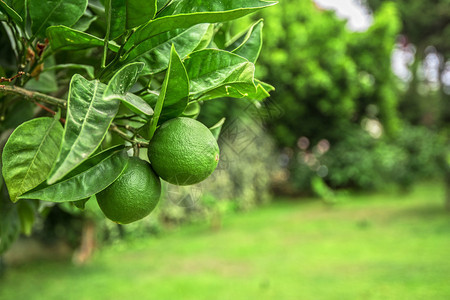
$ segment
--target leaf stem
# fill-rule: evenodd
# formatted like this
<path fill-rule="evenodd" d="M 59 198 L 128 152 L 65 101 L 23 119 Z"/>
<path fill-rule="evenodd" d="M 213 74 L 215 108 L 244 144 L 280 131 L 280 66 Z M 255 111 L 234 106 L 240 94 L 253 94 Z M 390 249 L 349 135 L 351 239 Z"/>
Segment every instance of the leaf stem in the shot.
<path fill-rule="evenodd" d="M 105 4 L 106 10 L 107 26 L 106 30 L 106 34 L 104 40 L 104 46 L 102 60 L 101 65 L 101 69 L 104 69 L 106 66 L 106 61 L 108 48 L 110 35 L 111 25 L 111 8 L 112 10 L 111 4 L 111 0 L 107 0 L 107 3 Z"/>
<path fill-rule="evenodd" d="M 57 106 L 63 108 L 67 108 L 67 101 L 62 99 L 51 96 L 38 92 L 28 90 L 20 87 L 7 85 L 0 85 L 0 94 L 10 94 L 20 96 L 29 101 L 33 102 L 37 101 Z"/>

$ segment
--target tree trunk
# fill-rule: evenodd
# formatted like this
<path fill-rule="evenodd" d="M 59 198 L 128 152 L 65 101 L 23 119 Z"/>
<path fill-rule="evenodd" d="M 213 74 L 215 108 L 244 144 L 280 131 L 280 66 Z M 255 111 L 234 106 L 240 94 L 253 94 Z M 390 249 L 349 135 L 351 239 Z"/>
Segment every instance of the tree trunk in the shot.
<path fill-rule="evenodd" d="M 96 245 L 96 237 L 95 222 L 89 218 L 84 221 L 82 232 L 81 243 L 79 248 L 74 254 L 73 259 L 74 263 L 80 265 L 85 263 L 89 260 L 93 253 Z"/>

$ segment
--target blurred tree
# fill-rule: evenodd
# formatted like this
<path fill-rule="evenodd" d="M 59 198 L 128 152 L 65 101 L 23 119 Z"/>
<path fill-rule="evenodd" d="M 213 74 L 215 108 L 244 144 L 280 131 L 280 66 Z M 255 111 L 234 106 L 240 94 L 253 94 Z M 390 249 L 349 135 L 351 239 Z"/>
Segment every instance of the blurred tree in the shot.
<path fill-rule="evenodd" d="M 431 1 L 421 0 L 397 0 L 395 2 L 400 13 L 403 26 L 402 32 L 408 37 L 409 41 L 418 47 L 418 53 L 424 53 L 425 48 L 430 45 L 434 45 L 440 53 L 444 54 L 446 59 L 450 58 L 450 29 L 450 0 L 435 0 Z M 379 0 L 365 0 L 366 4 L 376 12 L 387 1 Z"/>
<path fill-rule="evenodd" d="M 333 12 L 321 10 L 311 1 L 284 1 L 272 9 L 265 25 L 265 34 L 267 38 L 263 47 L 261 61 L 264 66 L 264 78 L 276 87 L 272 100 L 283 107 L 285 113 L 282 118 L 268 125 L 281 146 L 294 147 L 299 137 L 306 136 L 314 142 L 324 138 L 333 143 L 339 142 L 353 124 L 359 123 L 365 116 L 378 117 L 376 111 L 380 112 L 379 117 L 389 133 L 395 132 L 398 125 L 396 110 L 397 102 L 395 80 L 390 67 L 390 57 L 399 28 L 395 5 L 386 5 L 376 14 L 374 24 L 367 32 L 355 33 L 349 31 L 344 21 L 337 18 Z"/>
<path fill-rule="evenodd" d="M 450 210 L 450 105 L 450 80 L 444 78 L 450 78 L 450 21 L 450 0 L 437 0 L 433 1 L 417 0 L 410 1 L 398 0 L 396 3 L 403 23 L 401 47 L 405 47 L 411 42 L 415 47 L 415 59 L 411 67 L 411 78 L 406 92 L 401 102 L 400 108 L 404 116 L 408 118 L 412 123 L 421 124 L 439 131 L 447 146 L 447 151 L 442 153 L 442 164 L 445 173 L 447 192 L 447 205 Z M 375 12 L 379 10 L 384 1 L 378 0 L 366 0 L 365 3 Z"/>
<path fill-rule="evenodd" d="M 393 73 L 391 67 L 391 56 L 401 24 L 395 5 L 387 2 L 375 15 L 373 25 L 365 32 L 352 32 L 346 26 L 346 22 L 338 18 L 334 12 L 320 9 L 311 1 L 301 1 L 285 0 L 271 10 L 270 16 L 262 13 L 256 16 L 266 18 L 264 31 L 265 39 L 260 61 L 263 66 L 261 76 L 276 87 L 270 101 L 283 109 L 282 117 L 267 123 L 269 129 L 280 147 L 290 148 L 284 155 L 290 180 L 295 189 L 302 190 L 314 188 L 310 185 L 314 176 L 321 176 L 333 187 L 350 187 L 366 188 L 371 185 L 372 180 L 361 182 L 359 170 L 371 172 L 365 174 L 366 177 L 383 176 L 368 168 L 358 168 L 362 161 L 355 158 L 344 160 L 342 156 L 347 153 L 338 149 L 348 149 L 357 146 L 360 155 L 370 155 L 378 138 L 394 137 L 401 129 L 400 120 L 397 113 L 398 99 L 397 77 Z M 321 145 L 327 145 L 329 160 L 319 160 L 317 152 Z M 378 131 L 375 137 L 367 133 L 367 124 L 376 126 Z M 347 137 L 366 135 L 370 142 L 360 145 L 361 139 L 351 139 Z M 303 140 L 307 140 L 307 145 L 301 145 Z M 356 171 L 344 173 L 344 169 Z M 368 156 L 365 161 L 373 162 Z"/>

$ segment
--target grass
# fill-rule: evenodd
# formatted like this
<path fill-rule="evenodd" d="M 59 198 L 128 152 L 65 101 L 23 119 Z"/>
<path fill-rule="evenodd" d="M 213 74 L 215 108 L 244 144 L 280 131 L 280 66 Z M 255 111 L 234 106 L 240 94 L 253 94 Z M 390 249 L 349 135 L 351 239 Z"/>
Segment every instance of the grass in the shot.
<path fill-rule="evenodd" d="M 204 299 L 450 299 L 450 215 L 443 210 L 444 191 L 441 184 L 420 185 L 410 194 L 341 195 L 339 204 L 329 207 L 318 201 L 300 202 L 280 202 L 246 213 L 225 217 L 221 231 L 212 231 L 203 226 L 189 226 L 160 238 L 122 242 L 98 252 L 90 263 L 81 267 L 59 262 L 42 262 L 9 270 L 0 282 L 0 299 Z"/>

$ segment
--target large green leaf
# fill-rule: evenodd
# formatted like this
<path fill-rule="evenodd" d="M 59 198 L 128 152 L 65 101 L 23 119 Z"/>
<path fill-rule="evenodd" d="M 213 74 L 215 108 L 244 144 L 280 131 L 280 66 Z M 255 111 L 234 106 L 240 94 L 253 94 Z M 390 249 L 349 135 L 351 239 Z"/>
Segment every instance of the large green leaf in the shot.
<path fill-rule="evenodd" d="M 63 132 L 63 128 L 56 118 L 37 118 L 24 123 L 13 132 L 5 146 L 2 156 L 3 165 L 2 172 L 12 201 L 17 201 L 17 197 L 26 192 L 34 188 L 46 179 L 52 167 L 55 157 L 58 153 Z"/>
<path fill-rule="evenodd" d="M 76 64 L 72 64 L 70 63 L 68 64 L 64 64 L 56 65 L 49 67 L 46 66 L 42 71 L 41 74 L 50 71 L 64 70 L 71 69 L 79 69 L 84 70 L 91 79 L 95 78 L 94 77 L 94 67 L 89 65 Z"/>
<path fill-rule="evenodd" d="M 28 0 L 1 0 L 4 2 L 18 14 L 19 14 L 22 19 L 26 18 L 25 17 L 25 2 Z"/>
<path fill-rule="evenodd" d="M 108 24 L 110 28 L 109 39 L 115 39 L 124 33 L 127 29 L 131 29 L 139 26 L 153 19 L 156 13 L 157 6 L 156 0 L 107 0 L 105 4 L 105 10 Z"/>
<path fill-rule="evenodd" d="M 209 100 L 226 97 L 229 98 L 248 98 L 253 99 L 255 94 L 256 94 L 257 90 L 254 84 L 250 82 L 233 82 L 221 85 L 215 88 L 195 96 L 195 99 L 203 101 Z"/>
<path fill-rule="evenodd" d="M 84 32 L 85 31 L 89 28 L 91 24 L 97 20 L 98 16 L 93 15 L 90 11 L 91 10 L 86 10 L 82 17 L 73 25 L 70 27 L 76 30 Z"/>
<path fill-rule="evenodd" d="M 151 138 L 156 129 L 159 119 L 163 120 L 175 117 L 181 114 L 187 106 L 189 93 L 189 80 L 186 71 L 180 58 L 176 51 L 174 46 L 172 46 L 171 51 L 169 66 L 164 79 L 156 105 L 154 115 L 151 121 L 149 132 L 149 137 Z"/>
<path fill-rule="evenodd" d="M 245 98 L 260 101 L 270 96 L 269 92 L 275 89 L 274 87 L 266 83 L 259 81 L 255 79 L 256 88 L 253 83 L 236 82 L 229 84 L 223 85 L 202 94 L 198 99 L 204 101 L 219 98 L 225 97 L 232 98 Z"/>
<path fill-rule="evenodd" d="M 251 26 L 247 33 L 237 38 L 229 47 L 230 51 L 247 59 L 251 62 L 255 63 L 260 53 L 262 45 L 262 35 L 263 21 L 259 20 Z"/>
<path fill-rule="evenodd" d="M 126 0 L 105 0 L 105 12 L 107 20 L 107 25 L 109 28 L 109 36 L 107 36 L 107 39 L 115 39 L 121 35 L 125 32 L 126 22 Z"/>
<path fill-rule="evenodd" d="M 81 200 L 90 197 L 106 188 L 116 180 L 121 174 L 128 164 L 128 157 L 125 151 L 116 151 L 100 161 L 97 156 L 104 157 L 103 152 L 92 158 L 93 161 L 86 161 L 89 165 L 94 164 L 91 167 L 73 176 L 54 184 L 37 189 L 24 194 L 19 198 L 28 199 L 36 199 L 44 201 L 59 202 L 68 202 Z"/>
<path fill-rule="evenodd" d="M 4 13 L 8 15 L 16 24 L 22 24 L 23 20 L 21 16 L 12 8 L 6 3 L 2 0 L 0 0 L 0 10 L 4 11 Z"/>
<path fill-rule="evenodd" d="M 76 73 L 72 78 L 70 85 L 68 101 L 67 115 L 63 138 L 60 150 L 55 164 L 47 181 L 48 185 L 54 183 L 62 178 L 85 160 L 97 149 L 104 137 L 110 125 L 118 110 L 120 102 L 117 100 L 105 101 L 103 95 L 106 86 L 97 80 L 89 81 Z"/>
<path fill-rule="evenodd" d="M 29 0 L 28 2 L 29 12 L 32 23 L 31 28 L 34 36 L 38 36 L 39 37 L 45 34 L 47 27 L 54 25 L 59 25 L 72 26 L 80 19 L 86 9 L 89 0 Z"/>
<path fill-rule="evenodd" d="M 160 118 L 163 121 L 176 117 L 183 113 L 188 103 L 189 95 L 189 79 L 186 70 L 180 57 L 176 51 L 173 45 L 171 50 L 169 67 L 167 71 L 165 81 L 167 81 L 166 86 L 166 90 L 164 94 L 164 101 Z"/>
<path fill-rule="evenodd" d="M 157 10 L 157 0 L 127 0 L 126 3 L 126 26 L 128 30 L 132 28 L 137 27 L 149 21 L 154 18 Z"/>
<path fill-rule="evenodd" d="M 111 156 L 115 153 L 119 152 L 125 148 L 125 145 L 121 144 L 122 145 L 117 145 L 101 151 L 92 156 L 77 167 L 65 176 L 62 180 L 63 181 L 64 181 L 77 175 L 86 171 L 100 163 L 102 161 Z M 43 187 L 49 186 L 48 185 L 44 183 Z M 35 189 L 40 189 L 40 186 Z"/>
<path fill-rule="evenodd" d="M 190 53 L 199 47 L 199 45 L 203 40 L 208 31 L 210 24 L 199 24 L 187 29 L 176 29 L 168 32 L 162 33 L 140 44 L 131 50 L 128 55 L 124 57 L 124 62 L 132 61 L 138 57 L 140 61 L 145 62 L 146 66 L 144 70 L 144 74 L 154 74 L 166 69 L 168 66 L 172 43 L 177 50 L 177 53 L 183 58 Z"/>
<path fill-rule="evenodd" d="M 53 51 L 62 50 L 80 50 L 95 47 L 99 47 L 104 46 L 104 40 L 89 34 L 61 25 L 62 26 L 52 26 L 47 29 L 47 35 L 50 41 L 50 45 Z M 116 52 L 119 50 L 119 46 L 111 42 L 108 45 L 110 50 Z"/>
<path fill-rule="evenodd" d="M 164 6 L 168 4 L 171 0 L 157 0 L 157 9 L 158 13 L 162 8 L 163 10 Z"/>
<path fill-rule="evenodd" d="M 140 62 L 136 62 L 127 65 L 118 70 L 109 82 L 104 93 L 103 98 L 106 100 L 110 100 L 117 99 L 121 101 L 128 107 L 133 111 L 137 113 L 142 113 L 148 115 L 152 115 L 153 111 L 150 105 L 144 100 L 138 96 L 128 92 L 137 81 L 140 73 L 144 67 L 144 63 Z"/>
<path fill-rule="evenodd" d="M 253 83 L 255 69 L 254 64 L 244 58 L 232 53 L 226 51 L 214 49 L 204 49 L 191 54 L 184 62 L 190 81 L 190 98 L 198 100 L 207 100 L 222 97 L 230 97 L 241 98 L 251 93 L 256 93 L 256 88 Z"/>
<path fill-rule="evenodd" d="M 238 18 L 266 7 L 276 4 L 276 2 L 272 2 L 257 0 L 239 0 L 217 1 L 191 0 L 174 0 L 164 9 L 157 15 L 157 18 L 147 23 L 138 29 L 125 45 L 125 49 L 130 49 L 133 45 L 137 45 L 144 41 L 149 39 L 154 36 L 164 32 L 179 28 L 187 28 L 200 23 L 212 23 L 223 22 Z"/>
<path fill-rule="evenodd" d="M 201 107 L 199 103 L 197 102 L 190 102 L 183 113 L 182 112 L 182 116 L 191 118 L 196 119 L 200 113 L 201 111 Z"/>

